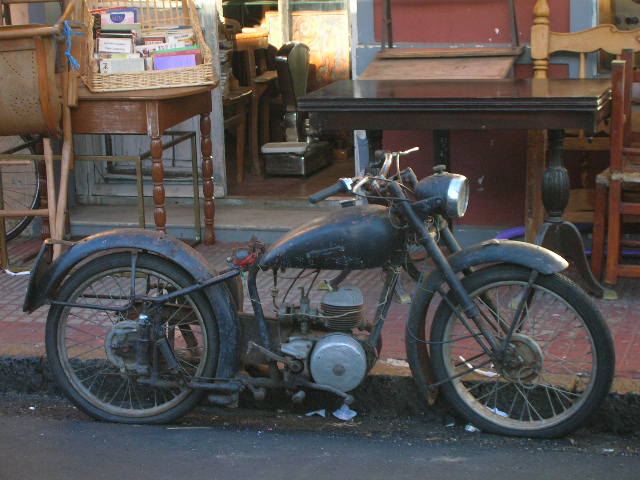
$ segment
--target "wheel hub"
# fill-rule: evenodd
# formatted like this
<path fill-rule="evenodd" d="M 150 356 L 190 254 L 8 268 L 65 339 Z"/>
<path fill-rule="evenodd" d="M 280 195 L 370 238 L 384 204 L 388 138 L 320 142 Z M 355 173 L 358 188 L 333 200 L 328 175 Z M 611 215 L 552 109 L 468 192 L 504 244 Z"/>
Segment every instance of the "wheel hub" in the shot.
<path fill-rule="evenodd" d="M 113 326 L 107 335 L 105 342 L 105 348 L 107 356 L 110 362 L 122 371 L 128 370 L 135 371 L 136 363 L 136 348 L 138 336 L 138 324 L 134 321 L 122 321 Z"/>
<path fill-rule="evenodd" d="M 510 347 L 507 352 L 500 368 L 500 372 L 502 376 L 511 381 L 518 382 L 529 382 L 537 378 L 542 369 L 544 356 L 542 351 L 538 344 L 530 337 L 526 335 L 516 333 L 511 337 Z"/>

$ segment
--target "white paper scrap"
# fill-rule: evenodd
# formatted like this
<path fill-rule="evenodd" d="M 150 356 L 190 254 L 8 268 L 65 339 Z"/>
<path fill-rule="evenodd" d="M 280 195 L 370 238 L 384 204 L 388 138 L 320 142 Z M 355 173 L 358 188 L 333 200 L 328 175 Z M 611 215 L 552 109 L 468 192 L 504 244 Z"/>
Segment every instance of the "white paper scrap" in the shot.
<path fill-rule="evenodd" d="M 508 415 L 507 413 L 500 410 L 497 407 L 493 408 L 487 407 L 489 410 L 498 415 L 504 417 L 508 417 Z"/>
<path fill-rule="evenodd" d="M 320 416 L 324 418 L 326 417 L 326 409 L 322 409 L 320 410 L 312 411 L 305 414 L 305 416 L 312 416 L 316 415 Z"/>
<path fill-rule="evenodd" d="M 5 269 L 4 272 L 11 276 L 25 276 L 30 275 L 31 272 L 29 271 L 17 272 L 13 272 L 7 269 Z"/>
<path fill-rule="evenodd" d="M 351 409 L 345 404 L 343 404 L 339 409 L 333 412 L 333 416 L 341 420 L 346 421 L 353 419 L 357 414 L 357 412 Z"/>

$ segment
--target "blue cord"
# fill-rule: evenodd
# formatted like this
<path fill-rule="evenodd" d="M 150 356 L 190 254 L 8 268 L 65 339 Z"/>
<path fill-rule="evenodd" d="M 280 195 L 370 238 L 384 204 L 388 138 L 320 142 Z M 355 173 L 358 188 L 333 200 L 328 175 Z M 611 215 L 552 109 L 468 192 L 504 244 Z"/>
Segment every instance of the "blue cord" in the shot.
<path fill-rule="evenodd" d="M 73 70 L 79 70 L 80 66 L 79 62 L 74 58 L 71 52 L 72 48 L 72 36 L 76 35 L 81 36 L 85 34 L 81 32 L 74 32 L 71 27 L 71 23 L 78 23 L 76 22 L 63 21 L 63 34 L 66 38 L 67 48 L 65 54 Z"/>

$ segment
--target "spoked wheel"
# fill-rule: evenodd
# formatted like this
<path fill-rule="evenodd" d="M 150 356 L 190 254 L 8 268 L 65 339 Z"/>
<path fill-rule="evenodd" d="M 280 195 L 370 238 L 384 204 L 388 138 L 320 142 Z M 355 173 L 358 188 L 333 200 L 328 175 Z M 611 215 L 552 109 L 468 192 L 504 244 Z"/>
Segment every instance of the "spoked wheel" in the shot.
<path fill-rule="evenodd" d="M 610 387 L 614 370 L 614 350 L 609 331 L 592 301 L 570 281 L 559 275 L 540 275 L 528 290 L 529 270 L 513 266 L 496 266 L 469 275 L 462 281 L 497 339 L 503 339 L 518 310 L 523 312 L 518 321 L 505 358 L 498 364 L 494 363 L 475 340 L 480 334 L 475 324 L 468 330 L 446 302 L 442 302 L 436 313 L 431 332 L 433 366 L 438 380 L 461 375 L 442 386 L 443 393 L 461 415 L 477 427 L 490 432 L 517 436 L 552 437 L 563 435 L 575 428 L 602 402 Z"/>
<path fill-rule="evenodd" d="M 140 313 L 154 314 L 147 305 L 134 304 L 124 312 L 103 309 L 130 305 L 132 287 L 138 295 L 157 296 L 194 284 L 192 278 L 175 264 L 151 255 L 141 254 L 137 257 L 135 279 L 132 278 L 132 258 L 130 253 L 118 253 L 100 257 L 79 268 L 62 287 L 55 300 L 82 305 L 84 307 L 52 305 L 47 319 L 46 338 L 47 353 L 55 379 L 72 402 L 87 414 L 102 420 L 130 423 L 158 423 L 170 421 L 188 412 L 200 398 L 201 393 L 176 385 L 176 375 L 169 372 L 160 356 L 160 380 L 172 381 L 174 385 L 157 388 L 142 383 L 148 374 L 137 369 L 136 354 L 138 319 Z M 195 292 L 163 305 L 163 330 L 183 372 L 189 376 L 213 377 L 218 357 L 218 327 L 209 304 L 201 292 Z"/>
<path fill-rule="evenodd" d="M 0 170 L 0 177 L 2 184 L 2 209 L 9 210 L 27 210 L 38 209 L 40 205 L 40 181 L 44 162 L 37 160 L 30 160 L 22 164 L 3 166 Z M 15 239 L 33 220 L 34 216 L 25 216 L 21 217 L 5 217 L 5 224 L 7 240 Z M 28 140 L 17 137 L 4 137 L 0 146 L 0 152 L 8 151 L 14 153 L 34 153 L 29 147 L 21 150 L 14 150 Z"/>

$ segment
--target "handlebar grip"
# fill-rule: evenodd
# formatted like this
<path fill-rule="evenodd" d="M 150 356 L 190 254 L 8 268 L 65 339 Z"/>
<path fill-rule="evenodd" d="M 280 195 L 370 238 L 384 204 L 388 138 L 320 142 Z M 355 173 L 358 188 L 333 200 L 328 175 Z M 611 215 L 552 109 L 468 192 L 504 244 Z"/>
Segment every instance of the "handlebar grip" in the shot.
<path fill-rule="evenodd" d="M 317 203 L 333 195 L 349 191 L 347 185 L 341 180 L 332 185 L 328 187 L 313 194 L 308 197 L 308 201 L 313 204 Z"/>

